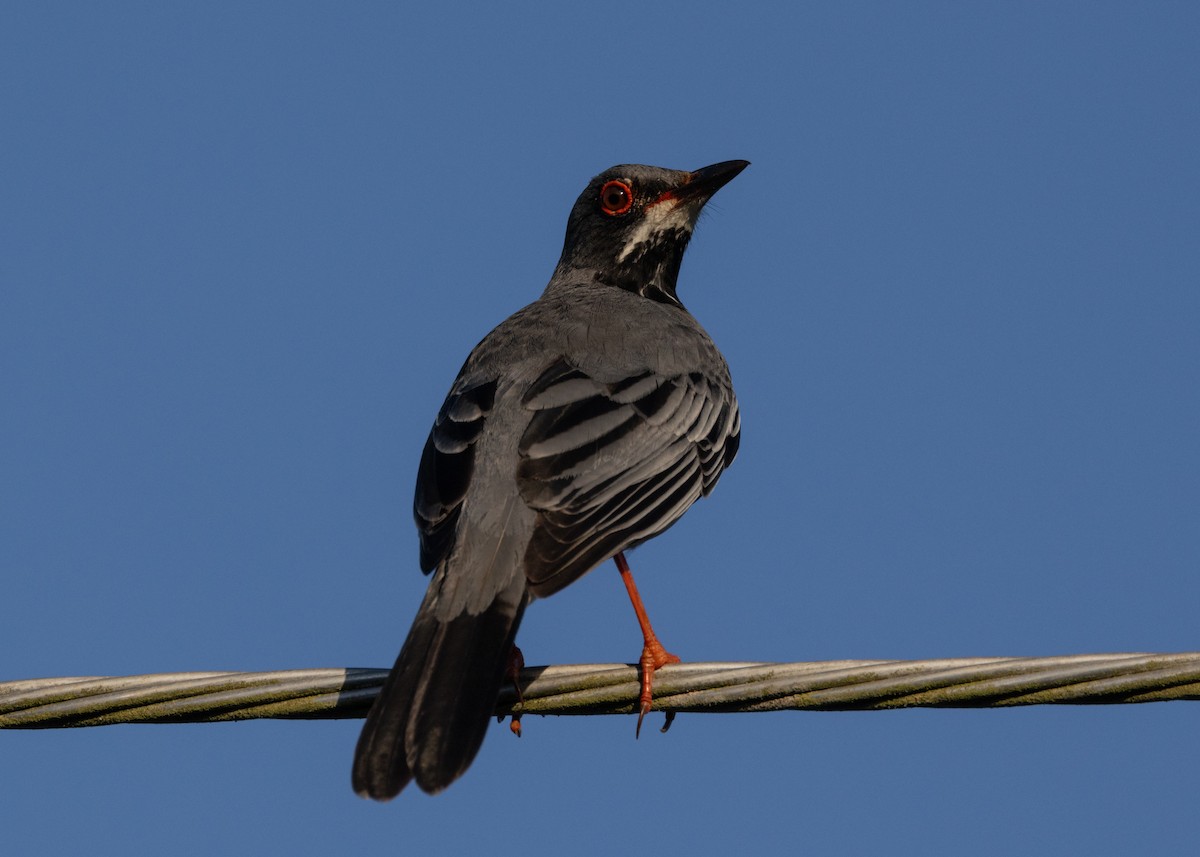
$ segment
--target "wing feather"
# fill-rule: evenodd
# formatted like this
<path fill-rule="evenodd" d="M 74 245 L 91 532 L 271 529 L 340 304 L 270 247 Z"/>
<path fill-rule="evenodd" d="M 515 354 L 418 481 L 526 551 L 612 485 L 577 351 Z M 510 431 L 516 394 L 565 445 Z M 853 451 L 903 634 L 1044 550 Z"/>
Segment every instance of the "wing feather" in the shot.
<path fill-rule="evenodd" d="M 474 470 L 475 446 L 494 403 L 497 381 L 492 381 L 452 391 L 441 408 L 425 445 L 420 462 L 414 501 L 414 515 L 420 536 L 420 566 L 425 573 L 431 572 L 450 551 L 462 505 Z"/>
<path fill-rule="evenodd" d="M 522 405 L 533 412 L 519 445 L 518 489 L 525 502 L 538 513 L 537 526 L 525 554 L 526 574 L 533 592 L 540 597 L 553 593 L 619 551 L 631 548 L 669 528 L 697 498 L 709 493 L 736 451 L 740 426 L 736 402 L 727 376 L 715 380 L 700 372 L 669 376 L 647 371 L 612 382 L 600 382 L 561 358 L 541 374 L 523 397 Z"/>

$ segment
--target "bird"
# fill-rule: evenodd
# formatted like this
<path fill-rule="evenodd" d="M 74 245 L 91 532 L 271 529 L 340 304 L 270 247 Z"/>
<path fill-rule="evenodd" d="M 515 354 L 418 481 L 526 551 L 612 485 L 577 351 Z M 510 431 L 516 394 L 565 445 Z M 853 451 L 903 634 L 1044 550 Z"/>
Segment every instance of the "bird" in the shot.
<path fill-rule="evenodd" d="M 464 774 L 479 750 L 505 681 L 517 679 L 515 637 L 525 609 L 534 600 L 549 596 L 611 558 L 625 583 L 643 632 L 639 724 L 651 705 L 653 672 L 679 660 L 657 641 L 624 553 L 671 527 L 698 498 L 709 494 L 738 451 L 742 423 L 726 359 L 676 294 L 681 262 L 703 207 L 715 193 L 750 164 L 744 160 L 731 160 L 688 171 L 632 164 L 614 166 L 593 178 L 570 210 L 561 257 L 542 295 L 498 325 L 471 351 L 437 414 L 420 459 L 413 509 L 419 535 L 420 568 L 432 577 L 402 649 L 366 719 L 356 749 L 351 780 L 356 793 L 379 801 L 393 798 L 411 782 L 433 795 Z"/>

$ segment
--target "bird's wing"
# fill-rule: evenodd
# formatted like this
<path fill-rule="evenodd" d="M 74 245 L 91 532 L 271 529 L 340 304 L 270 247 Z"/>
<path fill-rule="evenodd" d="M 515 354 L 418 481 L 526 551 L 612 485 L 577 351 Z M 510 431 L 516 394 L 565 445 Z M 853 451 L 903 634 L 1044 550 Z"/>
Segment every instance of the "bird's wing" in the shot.
<path fill-rule="evenodd" d="M 617 552 L 635 546 L 669 528 L 697 498 L 708 493 L 736 454 L 740 433 L 739 409 L 726 373 L 717 378 L 701 372 L 673 375 L 644 371 L 611 383 L 597 380 L 561 358 L 540 375 L 523 397 L 522 404 L 533 414 L 519 444 L 518 488 L 524 501 L 538 513 L 537 526 L 526 551 L 525 569 L 533 593 L 541 597 L 555 592 Z"/>
<path fill-rule="evenodd" d="M 456 384 L 440 409 L 423 451 L 419 467 L 414 504 L 414 515 L 420 535 L 420 566 L 425 573 L 431 572 L 450 552 L 463 502 L 475 468 L 475 447 L 495 400 L 497 381 L 493 380 L 464 386 Z"/>

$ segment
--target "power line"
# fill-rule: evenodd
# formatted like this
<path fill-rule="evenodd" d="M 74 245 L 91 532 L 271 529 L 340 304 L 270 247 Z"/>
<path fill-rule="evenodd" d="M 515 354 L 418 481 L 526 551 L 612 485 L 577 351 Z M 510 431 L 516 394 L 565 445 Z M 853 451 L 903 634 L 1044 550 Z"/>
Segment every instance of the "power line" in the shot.
<path fill-rule="evenodd" d="M 739 712 L 785 710 L 864 710 L 917 707 L 1001 707 L 1040 704 L 1106 704 L 1200 699 L 1200 653 L 1154 654 L 1133 653 L 1014 658 L 968 658 L 912 661 L 835 661 L 796 663 L 687 663 L 665 667 L 655 674 L 654 709 L 678 712 Z M 261 718 L 328 719 L 364 717 L 388 671 L 377 669 L 310 669 L 264 672 L 189 672 L 120 677 L 47 678 L 0 683 L 0 728 L 62 728 L 127 723 L 205 722 Z M 628 714 L 637 710 L 637 669 L 629 664 L 530 667 L 521 672 L 522 714 Z M 497 715 L 514 713 L 516 691 L 506 686 L 497 705 Z"/>

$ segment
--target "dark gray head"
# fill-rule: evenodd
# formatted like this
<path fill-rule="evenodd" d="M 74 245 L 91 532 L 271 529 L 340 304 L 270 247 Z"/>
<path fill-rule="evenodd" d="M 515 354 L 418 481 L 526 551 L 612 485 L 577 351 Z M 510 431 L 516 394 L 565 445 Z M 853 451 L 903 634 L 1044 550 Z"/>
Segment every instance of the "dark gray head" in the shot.
<path fill-rule="evenodd" d="M 682 258 L 701 210 L 712 195 L 750 164 L 744 160 L 730 160 L 689 172 L 642 165 L 621 165 L 610 168 L 593 179 L 576 202 L 569 217 L 563 252 L 557 269 L 564 274 L 571 270 L 590 272 L 597 281 L 629 290 L 654 300 L 681 306 L 676 294 L 676 282 Z"/>

